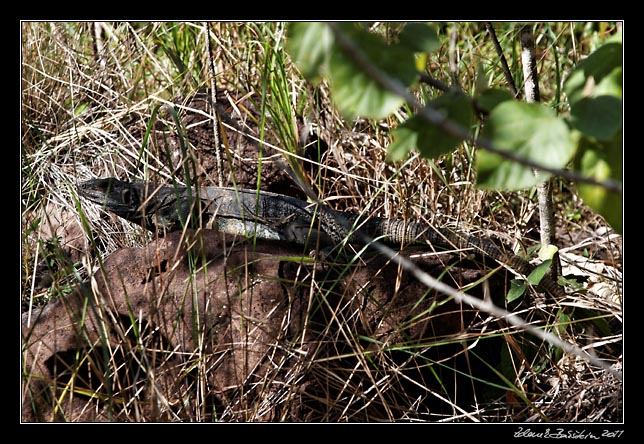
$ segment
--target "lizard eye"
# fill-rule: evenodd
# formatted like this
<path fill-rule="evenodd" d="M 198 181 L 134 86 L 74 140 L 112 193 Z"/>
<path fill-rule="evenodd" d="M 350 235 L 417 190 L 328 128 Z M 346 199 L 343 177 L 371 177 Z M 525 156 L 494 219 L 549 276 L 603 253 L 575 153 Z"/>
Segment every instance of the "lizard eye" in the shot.
<path fill-rule="evenodd" d="M 121 195 L 121 199 L 123 203 L 130 204 L 134 204 L 135 197 L 134 194 L 131 189 L 126 188 L 122 190 Z"/>

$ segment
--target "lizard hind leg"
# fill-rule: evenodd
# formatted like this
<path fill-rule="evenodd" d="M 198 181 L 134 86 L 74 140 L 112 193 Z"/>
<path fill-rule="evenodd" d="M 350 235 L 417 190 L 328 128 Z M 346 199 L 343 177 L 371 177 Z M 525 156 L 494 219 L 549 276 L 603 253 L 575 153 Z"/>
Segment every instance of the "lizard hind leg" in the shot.
<path fill-rule="evenodd" d="M 350 243 L 345 243 L 343 239 L 339 239 L 331 235 L 314 223 L 312 225 L 310 221 L 301 220 L 299 221 L 292 221 L 285 226 L 283 230 L 287 241 L 299 245 L 303 245 L 310 257 L 315 257 L 325 262 L 337 264 L 345 264 L 353 262 L 356 252 L 352 247 Z"/>
<path fill-rule="evenodd" d="M 305 246 L 306 248 L 322 252 L 328 249 L 333 249 L 337 244 L 331 236 L 327 232 L 308 221 L 299 219 L 288 222 L 283 229 L 286 241 Z"/>

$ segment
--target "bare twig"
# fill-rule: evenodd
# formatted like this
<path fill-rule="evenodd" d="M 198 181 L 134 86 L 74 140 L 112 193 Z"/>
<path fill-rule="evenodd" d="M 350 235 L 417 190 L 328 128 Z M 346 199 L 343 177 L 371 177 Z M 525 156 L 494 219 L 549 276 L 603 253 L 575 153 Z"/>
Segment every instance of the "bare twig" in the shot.
<path fill-rule="evenodd" d="M 458 301 L 498 317 L 503 318 L 509 323 L 517 327 L 521 328 L 568 353 L 572 353 L 609 372 L 621 380 L 621 374 L 613 369 L 606 363 L 590 355 L 579 348 L 543 330 L 530 325 L 518 316 L 496 306 L 490 302 L 483 301 L 456 290 L 432 277 L 418 268 L 415 264 L 384 245 L 374 241 L 364 236 L 363 243 L 370 245 L 414 275 L 421 282 L 427 286 L 454 298 Z M 451 135 L 471 140 L 471 136 L 462 128 L 447 119 L 440 113 L 429 107 L 422 108 L 400 82 L 387 76 L 374 66 L 343 32 L 334 24 L 330 24 L 337 42 L 341 49 L 346 52 L 363 71 L 382 86 L 404 98 L 410 105 L 419 109 L 419 113 L 429 122 L 438 126 Z M 499 151 L 492 147 L 493 152 Z"/>
<path fill-rule="evenodd" d="M 538 82 L 538 77 L 535 54 L 535 47 L 533 35 L 530 25 L 526 25 L 521 27 L 520 31 L 521 55 L 524 77 L 524 90 L 526 95 L 525 99 L 527 103 L 536 103 L 540 102 L 540 92 Z"/>
<path fill-rule="evenodd" d="M 486 29 L 490 37 L 498 57 L 501 63 L 502 69 L 510 90 L 515 98 L 520 98 L 520 94 L 516 87 L 514 80 L 499 42 L 497 37 L 493 26 L 491 22 L 486 22 Z"/>
<path fill-rule="evenodd" d="M 414 109 L 418 109 L 418 115 L 428 123 L 438 126 L 446 133 L 454 137 L 466 140 L 502 157 L 529 167 L 554 174 L 575 182 L 596 185 L 617 193 L 622 193 L 622 184 L 613 180 L 599 181 L 570 171 L 548 167 L 505 150 L 501 150 L 485 138 L 474 138 L 467 129 L 451 121 L 442 113 L 429 106 L 423 106 L 405 87 L 398 79 L 391 78 L 371 63 L 361 50 L 352 42 L 336 24 L 328 23 L 339 46 L 365 73 L 384 88 L 400 96 Z"/>
<path fill-rule="evenodd" d="M 456 24 L 452 24 L 452 30 L 450 34 L 449 47 L 449 66 L 452 83 L 454 86 L 460 89 L 460 85 L 458 77 L 458 65 L 456 51 L 457 28 Z"/>
<path fill-rule="evenodd" d="M 524 82 L 525 98 L 527 103 L 536 103 L 540 101 L 540 92 L 539 87 L 535 53 L 535 44 L 531 26 L 525 25 L 520 29 L 521 55 L 524 78 Z M 538 201 L 540 228 L 540 240 L 542 246 L 552 245 L 554 237 L 554 212 L 551 191 L 551 180 L 547 179 L 536 185 Z M 552 265 L 550 271 L 555 281 L 561 270 L 558 253 L 553 256 Z"/>
<path fill-rule="evenodd" d="M 425 73 L 420 73 L 420 82 L 425 83 L 443 92 L 447 92 L 455 90 L 448 85 L 432 77 Z"/>
<path fill-rule="evenodd" d="M 561 348 L 564 352 L 573 354 L 586 360 L 592 364 L 605 370 L 621 380 L 623 375 L 614 369 L 610 365 L 570 343 L 542 329 L 529 324 L 519 316 L 495 305 L 489 301 L 479 299 L 461 291 L 456 290 L 448 285 L 434 278 L 419 268 L 410 260 L 402 256 L 397 252 L 379 242 L 370 239 L 366 236 L 362 236 L 362 241 L 378 250 L 382 254 L 412 274 L 425 285 L 453 298 L 458 302 L 466 304 L 504 320 L 516 327 L 521 328 L 554 346 Z"/>

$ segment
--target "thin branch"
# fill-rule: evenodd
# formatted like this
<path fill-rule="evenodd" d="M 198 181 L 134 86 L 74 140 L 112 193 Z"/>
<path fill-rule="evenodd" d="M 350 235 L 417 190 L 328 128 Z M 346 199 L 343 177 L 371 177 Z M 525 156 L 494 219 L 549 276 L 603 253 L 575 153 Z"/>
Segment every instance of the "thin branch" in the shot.
<path fill-rule="evenodd" d="M 552 334 L 531 325 L 515 314 L 498 307 L 490 302 L 482 300 L 452 288 L 419 269 L 413 262 L 401 256 L 395 251 L 365 235 L 361 235 L 365 244 L 377 249 L 384 255 L 414 275 L 417 279 L 428 287 L 455 298 L 456 301 L 464 303 L 495 316 L 502 318 L 512 325 L 521 328 L 568 353 L 576 355 L 609 372 L 621 381 L 622 375 L 608 364 L 585 352 L 572 344 L 564 341 Z M 427 121 L 444 129 L 448 134 L 471 140 L 470 136 L 464 129 L 448 120 L 440 113 L 429 107 L 421 108 L 415 99 L 400 82 L 385 75 L 372 65 L 360 50 L 344 34 L 335 24 L 329 24 L 339 45 L 365 73 L 375 80 L 382 86 L 401 96 L 412 106 L 418 108 Z M 492 146 L 491 151 L 497 152 Z"/>
<path fill-rule="evenodd" d="M 487 32 L 490 36 L 491 40 L 501 63 L 502 69 L 507 83 L 510 90 L 513 94 L 515 98 L 520 98 L 520 94 L 516 87 L 515 83 L 502 49 L 499 42 L 497 37 L 493 26 L 491 22 L 486 22 L 485 24 Z"/>
<path fill-rule="evenodd" d="M 522 66 L 525 80 L 524 85 L 525 97 L 526 103 L 536 103 L 540 102 L 540 93 L 536 60 L 535 53 L 535 44 L 531 26 L 525 25 L 519 30 L 520 38 Z M 539 183 L 536 187 L 537 193 L 539 214 L 540 230 L 540 241 L 542 246 L 553 245 L 555 227 L 554 224 L 554 211 L 551 190 L 551 180 L 549 179 Z M 559 255 L 555 252 L 550 270 L 551 277 L 556 281 L 561 272 L 561 265 L 559 259 Z"/>
<path fill-rule="evenodd" d="M 554 174 L 575 182 L 596 185 L 617 193 L 622 193 L 622 184 L 612 179 L 600 182 L 592 178 L 586 177 L 570 171 L 548 167 L 505 150 L 501 150 L 495 146 L 486 138 L 479 138 L 475 140 L 467 129 L 449 120 L 444 114 L 429 106 L 423 106 L 405 87 L 399 80 L 389 77 L 372 64 L 359 48 L 353 43 L 335 23 L 327 24 L 331 29 L 338 45 L 352 60 L 359 67 L 382 87 L 402 97 L 412 109 L 418 109 L 418 115 L 427 122 L 439 127 L 446 133 L 454 137 L 466 140 L 502 157 L 529 167 Z"/>
<path fill-rule="evenodd" d="M 523 25 L 520 30 L 521 57 L 524 75 L 524 89 L 527 103 L 536 103 L 540 102 L 540 92 L 538 82 L 538 76 L 536 64 L 535 49 L 533 34 L 530 25 Z"/>
<path fill-rule="evenodd" d="M 441 91 L 445 92 L 456 91 L 456 89 L 451 87 L 448 85 L 432 77 L 425 73 L 420 73 L 420 82 L 425 83 Z"/>
<path fill-rule="evenodd" d="M 516 327 L 521 328 L 554 346 L 561 348 L 564 352 L 573 354 L 610 373 L 618 379 L 622 380 L 622 374 L 613 368 L 607 363 L 593 356 L 576 346 L 540 328 L 534 326 L 523 320 L 520 316 L 499 307 L 488 301 L 479 299 L 466 293 L 454 289 L 448 285 L 434 278 L 422 270 L 411 261 L 385 245 L 372 239 L 365 235 L 361 235 L 361 241 L 375 249 L 410 273 L 425 285 L 453 298 L 458 302 L 466 304 L 504 320 Z"/>
<path fill-rule="evenodd" d="M 452 29 L 450 35 L 448 57 L 449 55 L 449 66 L 452 83 L 455 87 L 460 89 L 460 85 L 458 77 L 458 66 L 456 52 L 457 28 L 456 24 L 452 24 Z"/>

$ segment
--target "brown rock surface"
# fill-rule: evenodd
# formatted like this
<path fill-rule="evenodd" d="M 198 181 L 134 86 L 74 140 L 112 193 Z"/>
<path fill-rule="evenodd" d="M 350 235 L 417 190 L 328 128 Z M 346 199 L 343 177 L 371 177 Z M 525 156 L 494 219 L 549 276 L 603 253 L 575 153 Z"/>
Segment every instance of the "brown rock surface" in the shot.
<path fill-rule="evenodd" d="M 173 233 L 142 248 L 121 249 L 108 257 L 87 286 L 46 306 L 39 313 L 23 314 L 23 421 L 178 421 L 197 418 L 205 420 L 299 420 L 306 418 L 333 420 L 320 412 L 325 399 L 344 399 L 340 392 L 368 386 L 372 377 L 363 356 L 375 360 L 400 361 L 400 371 L 387 376 L 397 378 L 405 372 L 418 377 L 419 365 L 409 365 L 410 355 L 394 351 L 397 345 L 424 344 L 425 358 L 435 359 L 430 343 L 466 330 L 474 314 L 449 301 L 436 308 L 437 296 L 381 257 L 372 257 L 349 268 L 310 261 L 298 247 L 286 247 L 268 243 L 231 245 L 230 239 L 222 240 L 217 232 L 205 230 L 202 235 Z M 416 261 L 436 277 L 444 268 L 441 256 Z M 456 269 L 452 273 L 462 285 L 480 278 L 479 272 Z M 388 418 L 376 402 L 363 411 L 359 418 Z M 405 393 L 392 384 L 388 397 Z M 459 354 L 462 345 L 441 352 Z"/>

